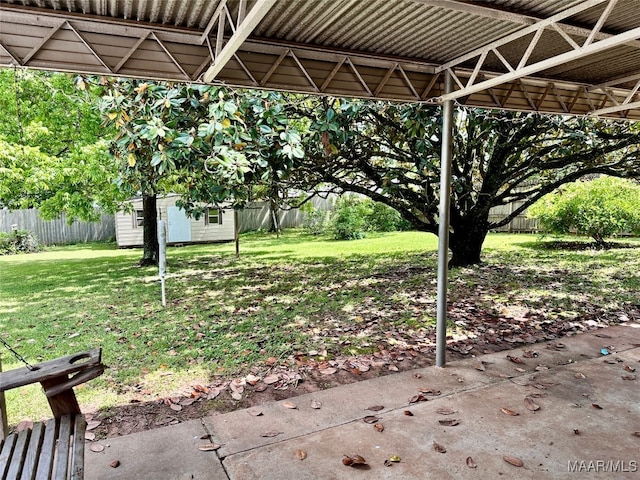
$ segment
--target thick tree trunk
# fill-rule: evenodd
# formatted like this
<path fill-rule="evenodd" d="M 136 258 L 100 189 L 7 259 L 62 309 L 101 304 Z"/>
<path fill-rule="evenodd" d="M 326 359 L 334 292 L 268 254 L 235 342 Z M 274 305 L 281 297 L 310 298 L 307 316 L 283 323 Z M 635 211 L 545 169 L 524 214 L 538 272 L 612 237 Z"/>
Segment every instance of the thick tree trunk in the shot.
<path fill-rule="evenodd" d="M 464 227 L 455 228 L 454 232 L 450 234 L 450 240 L 449 245 L 452 253 L 452 257 L 449 262 L 449 267 L 463 267 L 481 263 L 481 256 L 482 246 L 488 232 L 488 224 L 486 220 L 480 221 L 465 222 Z"/>
<path fill-rule="evenodd" d="M 139 263 L 142 266 L 147 266 L 158 265 L 159 253 L 159 247 L 157 229 L 157 203 L 155 195 L 143 194 L 143 256 Z"/>
<path fill-rule="evenodd" d="M 280 224 L 278 218 L 278 205 L 272 198 L 269 202 L 269 206 L 271 217 L 271 227 L 270 232 L 277 233 L 278 238 L 281 231 Z"/>

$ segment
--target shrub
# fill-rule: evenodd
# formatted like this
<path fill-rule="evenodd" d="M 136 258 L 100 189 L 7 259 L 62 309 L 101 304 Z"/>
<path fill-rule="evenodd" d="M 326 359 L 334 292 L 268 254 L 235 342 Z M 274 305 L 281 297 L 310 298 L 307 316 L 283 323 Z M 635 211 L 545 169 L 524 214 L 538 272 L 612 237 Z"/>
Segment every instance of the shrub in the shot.
<path fill-rule="evenodd" d="M 0 255 L 8 255 L 20 253 L 32 253 L 40 251 L 41 247 L 33 233 L 25 230 L 16 230 L 9 233 L 0 232 Z"/>
<path fill-rule="evenodd" d="M 315 235 L 320 235 L 324 233 L 327 225 L 328 219 L 328 212 L 324 210 L 320 210 L 313 208 L 306 211 L 302 226 L 309 233 Z"/>
<path fill-rule="evenodd" d="M 640 233 L 640 186 L 630 181 L 611 177 L 602 177 L 591 181 L 578 182 L 568 185 L 554 193 L 546 195 L 529 209 L 528 216 L 539 219 L 542 229 L 552 233 L 569 233 L 573 231 L 593 238 L 598 245 L 606 246 L 605 238 L 622 233 Z"/>
<path fill-rule="evenodd" d="M 368 205 L 363 200 L 353 196 L 343 196 L 337 201 L 335 209 L 331 217 L 331 228 L 333 233 L 333 237 L 337 240 L 350 240 L 364 238 L 367 226 Z"/>
<path fill-rule="evenodd" d="M 331 218 L 332 230 L 335 238 L 345 240 L 363 238 L 366 231 L 390 232 L 410 229 L 410 224 L 402 218 L 399 212 L 385 204 L 368 199 L 352 196 L 342 196 L 337 202 L 335 211 Z"/>
<path fill-rule="evenodd" d="M 383 232 L 389 232 L 407 230 L 410 228 L 410 224 L 405 220 L 402 217 L 398 211 L 387 205 L 379 202 L 374 202 L 370 200 L 366 200 L 371 203 L 371 211 L 368 215 L 367 221 L 369 230 Z"/>

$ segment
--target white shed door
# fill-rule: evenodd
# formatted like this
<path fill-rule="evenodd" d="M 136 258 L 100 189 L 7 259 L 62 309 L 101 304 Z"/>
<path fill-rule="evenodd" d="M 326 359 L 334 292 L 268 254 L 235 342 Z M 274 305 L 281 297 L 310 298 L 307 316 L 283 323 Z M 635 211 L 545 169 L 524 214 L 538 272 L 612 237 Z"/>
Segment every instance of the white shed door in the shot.
<path fill-rule="evenodd" d="M 183 210 L 175 206 L 168 206 L 167 209 L 168 236 L 167 241 L 171 243 L 187 242 L 191 241 L 191 223 L 190 219 Z"/>

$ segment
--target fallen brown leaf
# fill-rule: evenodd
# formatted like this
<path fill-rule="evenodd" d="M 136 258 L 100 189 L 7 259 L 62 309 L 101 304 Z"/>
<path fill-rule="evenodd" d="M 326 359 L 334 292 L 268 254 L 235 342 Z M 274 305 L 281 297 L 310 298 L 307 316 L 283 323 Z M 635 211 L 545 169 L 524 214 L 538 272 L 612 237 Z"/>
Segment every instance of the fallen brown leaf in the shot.
<path fill-rule="evenodd" d="M 104 451 L 105 447 L 104 445 L 97 443 L 91 443 L 89 448 L 90 448 L 91 451 L 94 452 L 98 453 Z"/>
<path fill-rule="evenodd" d="M 632 373 L 636 371 L 636 368 L 634 368 L 628 365 L 624 365 L 624 370 L 626 370 L 628 372 Z"/>
<path fill-rule="evenodd" d="M 573 430 L 575 435 L 580 435 L 580 431 L 579 429 L 575 429 Z"/>
<path fill-rule="evenodd" d="M 420 394 L 410 397 L 408 400 L 409 403 L 416 403 L 421 401 L 425 401 L 427 400 L 425 396 L 421 394 Z"/>
<path fill-rule="evenodd" d="M 15 429 L 16 433 L 20 432 L 24 430 L 33 429 L 34 424 L 33 421 L 29 420 L 24 420 L 20 422 L 19 422 Z"/>
<path fill-rule="evenodd" d="M 321 374 L 325 375 L 329 375 L 333 374 L 337 372 L 337 368 L 333 367 L 328 367 L 330 368 L 323 368 L 318 370 Z"/>
<path fill-rule="evenodd" d="M 319 409 L 322 407 L 322 403 L 321 402 L 316 400 L 312 400 L 310 406 L 314 409 Z"/>
<path fill-rule="evenodd" d="M 507 355 L 507 357 L 506 358 L 512 362 L 518 364 L 523 364 L 524 362 L 520 358 L 515 356 Z"/>
<path fill-rule="evenodd" d="M 274 437 L 279 435 L 283 433 L 284 432 L 276 431 L 268 431 L 261 434 L 262 437 Z"/>
<path fill-rule="evenodd" d="M 275 383 L 279 381 L 279 375 L 275 374 L 272 374 L 267 376 L 263 379 L 263 383 L 267 384 L 268 385 Z"/>
<path fill-rule="evenodd" d="M 297 409 L 297 405 L 294 403 L 290 401 L 285 401 L 281 404 L 284 408 L 291 409 Z"/>
<path fill-rule="evenodd" d="M 247 413 L 248 413 L 253 416 L 259 416 L 263 415 L 263 411 L 260 409 L 256 407 L 252 407 L 252 408 L 247 409 Z"/>
<path fill-rule="evenodd" d="M 585 379 L 586 377 L 583 373 L 579 372 L 575 374 L 575 378 L 580 379 Z"/>
<path fill-rule="evenodd" d="M 477 465 L 473 459 L 470 456 L 466 458 L 466 463 L 469 468 L 477 468 Z"/>
<path fill-rule="evenodd" d="M 363 418 L 363 421 L 366 423 L 373 424 L 377 423 L 380 419 L 379 417 L 373 415 L 371 416 L 367 416 Z"/>
<path fill-rule="evenodd" d="M 111 462 L 110 463 L 110 467 L 113 468 L 118 468 L 120 465 L 120 461 L 116 459 Z"/>
<path fill-rule="evenodd" d="M 534 398 L 544 398 L 548 396 L 548 394 L 543 392 L 539 393 L 532 393 L 528 394 L 529 397 Z"/>
<path fill-rule="evenodd" d="M 99 420 L 91 420 L 87 422 L 86 430 L 92 430 L 96 428 L 102 424 L 103 423 Z"/>
<path fill-rule="evenodd" d="M 457 411 L 449 407 L 438 407 L 440 408 L 436 409 L 436 413 L 443 415 L 450 415 L 456 413 L 457 413 Z"/>
<path fill-rule="evenodd" d="M 213 443 L 205 443 L 207 444 L 203 444 L 198 447 L 200 451 L 214 451 L 220 448 L 222 446 L 221 445 Z"/>
<path fill-rule="evenodd" d="M 627 380 L 632 381 L 636 379 L 635 375 L 625 375 L 621 377 L 623 380 Z"/>
<path fill-rule="evenodd" d="M 178 404 L 173 404 L 173 402 L 170 406 L 171 409 L 178 412 L 182 410 L 183 408 L 182 406 Z"/>
<path fill-rule="evenodd" d="M 307 454 L 306 451 L 301 449 L 297 449 L 295 454 L 297 459 L 302 460 L 306 459 L 307 458 Z"/>
<path fill-rule="evenodd" d="M 514 416 L 518 416 L 519 414 L 519 413 L 510 409 L 504 407 L 500 409 L 500 410 L 507 415 Z"/>
<path fill-rule="evenodd" d="M 365 465 L 366 464 L 366 460 L 362 456 L 358 455 L 354 455 L 350 456 L 345 455 L 342 461 L 343 464 L 349 466 L 361 465 Z"/>
<path fill-rule="evenodd" d="M 540 409 L 540 406 L 535 403 L 531 398 L 527 397 L 525 397 L 524 402 L 526 408 L 531 411 L 536 411 Z"/>
<path fill-rule="evenodd" d="M 434 396 L 438 396 L 442 393 L 438 390 L 434 390 L 430 388 L 426 387 L 419 389 L 419 392 L 424 394 L 427 395 Z"/>
<path fill-rule="evenodd" d="M 433 443 L 433 447 L 436 452 L 441 453 L 446 453 L 446 448 L 442 445 L 434 441 Z"/>
<path fill-rule="evenodd" d="M 382 424 L 378 423 L 377 422 L 374 426 L 374 429 L 379 432 L 383 432 L 384 430 L 384 426 Z"/>
<path fill-rule="evenodd" d="M 447 419 L 445 420 L 439 420 L 439 424 L 443 425 L 444 426 L 456 426 L 460 424 L 460 420 L 458 419 Z"/>
<path fill-rule="evenodd" d="M 411 411 L 407 410 L 404 410 L 403 413 L 405 416 L 414 416 L 414 415 Z"/>
<path fill-rule="evenodd" d="M 604 408 L 599 405 L 595 403 L 592 403 L 592 407 L 593 407 L 597 409 L 602 409 Z"/>
<path fill-rule="evenodd" d="M 384 409 L 384 406 L 378 405 L 373 405 L 375 406 L 370 406 L 366 408 L 366 410 L 375 411 L 379 411 Z"/>
<path fill-rule="evenodd" d="M 504 461 L 514 466 L 518 467 L 522 467 L 524 464 L 522 460 L 518 458 L 513 456 L 512 456 L 507 455 L 503 456 Z"/>

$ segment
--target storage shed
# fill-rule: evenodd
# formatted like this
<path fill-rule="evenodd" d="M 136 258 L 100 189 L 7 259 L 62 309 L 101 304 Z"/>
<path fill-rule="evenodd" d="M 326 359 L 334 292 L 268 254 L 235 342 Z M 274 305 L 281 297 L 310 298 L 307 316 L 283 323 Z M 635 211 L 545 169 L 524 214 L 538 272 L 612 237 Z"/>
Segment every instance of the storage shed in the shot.
<path fill-rule="evenodd" d="M 205 214 L 198 219 L 188 216 L 185 211 L 176 206 L 176 201 L 181 197 L 177 194 L 171 194 L 157 198 L 157 208 L 158 220 L 165 220 L 167 227 L 167 244 L 210 243 L 228 241 L 233 241 L 235 234 L 235 223 L 232 209 L 212 207 L 205 210 Z M 130 212 L 119 211 L 115 216 L 116 238 L 118 247 L 139 247 L 143 245 L 143 221 L 142 198 L 135 198 L 131 200 L 134 209 Z"/>

